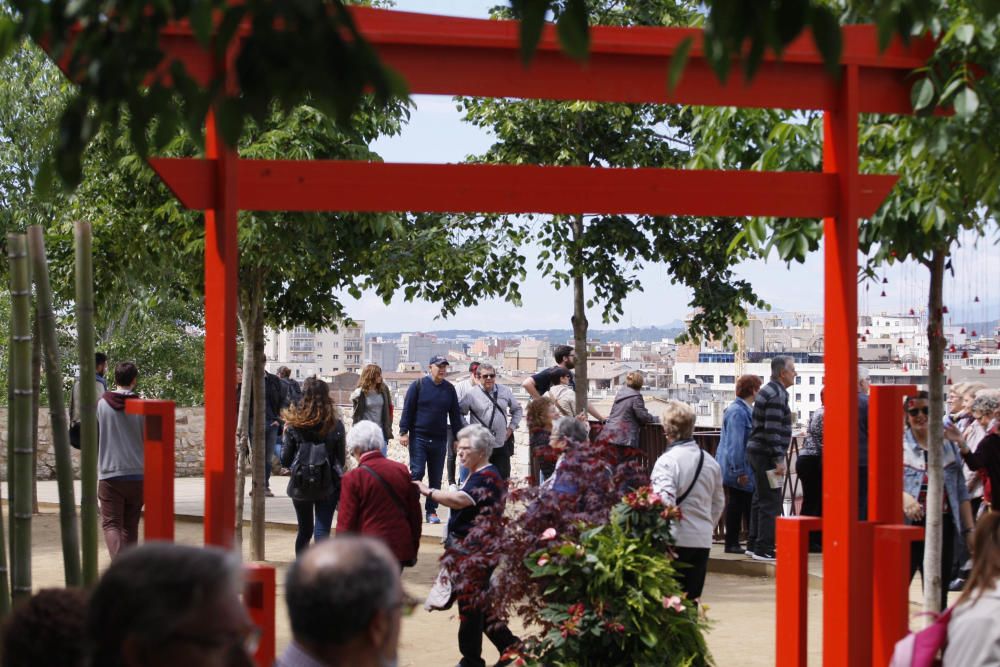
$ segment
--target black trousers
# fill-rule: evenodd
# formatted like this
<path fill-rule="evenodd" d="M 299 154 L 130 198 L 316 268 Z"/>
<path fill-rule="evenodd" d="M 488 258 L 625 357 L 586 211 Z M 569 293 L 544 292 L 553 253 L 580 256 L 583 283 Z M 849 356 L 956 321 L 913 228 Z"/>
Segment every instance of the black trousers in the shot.
<path fill-rule="evenodd" d="M 680 547 L 673 547 L 677 557 L 677 562 L 686 564 L 691 567 L 677 567 L 677 578 L 682 590 L 686 593 L 689 600 L 697 600 L 701 597 L 706 576 L 710 549 L 706 548 Z"/>
<path fill-rule="evenodd" d="M 822 456 L 806 455 L 797 457 L 796 471 L 802 484 L 803 494 L 803 499 L 801 507 L 801 514 L 805 516 L 822 516 L 822 500 L 823 496 L 822 477 Z M 821 531 L 810 532 L 810 546 L 815 548 L 822 546 L 822 536 Z"/>
<path fill-rule="evenodd" d="M 954 549 L 955 527 L 950 512 L 942 516 L 942 541 L 941 570 L 939 574 L 941 578 L 941 610 L 947 609 L 947 601 L 949 578 L 951 570 Z M 925 583 L 926 581 L 923 565 L 924 549 L 925 541 L 914 541 L 911 545 L 911 552 L 910 581 L 918 570 L 921 574 Z"/>
<path fill-rule="evenodd" d="M 505 624 L 498 624 L 491 614 L 487 614 L 475 607 L 468 605 L 460 597 L 458 601 L 460 620 L 458 635 L 459 650 L 462 656 L 459 666 L 464 667 L 485 667 L 485 662 L 482 658 L 482 638 L 484 633 L 501 655 L 508 649 L 520 641 Z"/>
<path fill-rule="evenodd" d="M 740 536 L 745 519 L 749 521 L 753 492 L 745 491 L 732 487 L 725 487 L 729 497 L 726 507 L 725 543 L 727 547 L 740 547 Z"/>
<path fill-rule="evenodd" d="M 489 461 L 496 467 L 502 479 L 507 481 L 510 477 L 511 471 L 511 456 L 504 444 L 500 446 L 493 448 Z"/>
<path fill-rule="evenodd" d="M 747 548 L 760 555 L 773 554 L 775 549 L 775 537 L 776 519 L 782 514 L 782 488 L 772 489 L 765 472 L 776 467 L 772 456 L 749 452 L 748 459 L 754 474 L 755 487 L 751 508 L 751 531 Z"/>

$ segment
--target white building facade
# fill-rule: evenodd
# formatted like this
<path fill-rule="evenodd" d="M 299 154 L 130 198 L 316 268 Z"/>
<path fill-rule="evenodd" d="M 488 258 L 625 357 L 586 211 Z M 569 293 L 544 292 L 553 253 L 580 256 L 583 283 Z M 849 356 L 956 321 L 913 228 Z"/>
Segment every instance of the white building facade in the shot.
<path fill-rule="evenodd" d="M 313 375 L 325 379 L 344 372 L 360 373 L 363 366 L 364 321 L 356 321 L 351 325 L 341 324 L 337 329 L 311 330 L 305 327 L 296 327 L 290 330 L 265 330 L 265 352 L 267 356 L 267 369 L 273 373 L 281 366 L 287 366 L 291 369 L 292 377 L 300 381 Z"/>

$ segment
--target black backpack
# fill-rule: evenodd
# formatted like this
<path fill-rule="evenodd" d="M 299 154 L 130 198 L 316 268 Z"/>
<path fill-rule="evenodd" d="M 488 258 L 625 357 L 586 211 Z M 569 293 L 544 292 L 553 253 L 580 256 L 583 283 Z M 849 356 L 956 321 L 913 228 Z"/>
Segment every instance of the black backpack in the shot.
<path fill-rule="evenodd" d="M 319 501 L 330 497 L 337 489 L 338 480 L 330 463 L 326 446 L 321 442 L 302 441 L 291 469 L 290 487 L 296 490 L 297 499 L 308 501 Z"/>

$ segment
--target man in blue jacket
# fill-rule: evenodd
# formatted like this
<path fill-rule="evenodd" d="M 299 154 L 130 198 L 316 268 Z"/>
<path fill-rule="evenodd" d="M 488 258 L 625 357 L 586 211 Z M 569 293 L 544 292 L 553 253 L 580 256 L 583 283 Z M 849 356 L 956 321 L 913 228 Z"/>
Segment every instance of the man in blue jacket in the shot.
<path fill-rule="evenodd" d="M 449 425 L 456 437 L 465 424 L 462 417 L 455 387 L 445 379 L 449 362 L 444 356 L 435 356 L 430 359 L 428 375 L 415 382 L 407 389 L 400 421 L 400 444 L 409 448 L 411 478 L 416 481 L 423 480 L 426 471 L 429 487 L 440 490 L 447 450 L 447 433 Z M 431 499 L 430 494 L 425 503 L 426 519 L 428 523 L 441 523 L 436 512 L 437 504 Z"/>

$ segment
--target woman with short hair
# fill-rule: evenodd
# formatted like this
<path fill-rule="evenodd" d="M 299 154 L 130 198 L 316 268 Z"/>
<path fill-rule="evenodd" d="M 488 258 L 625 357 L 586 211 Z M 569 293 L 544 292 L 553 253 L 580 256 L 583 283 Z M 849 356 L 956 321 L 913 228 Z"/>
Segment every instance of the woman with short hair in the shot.
<path fill-rule="evenodd" d="M 986 435 L 974 443 L 970 443 L 964 434 L 954 426 L 946 427 L 946 435 L 958 444 L 965 464 L 972 470 L 985 476 L 989 483 L 989 494 L 984 494 L 985 502 L 992 508 L 992 498 L 1000 493 L 1000 435 L 989 430 L 1000 409 L 1000 398 L 991 393 L 984 393 L 977 396 L 970 405 L 970 413 Z M 978 510 L 978 503 L 972 510 Z"/>
<path fill-rule="evenodd" d="M 681 516 L 672 529 L 676 560 L 689 566 L 677 568 L 677 577 L 682 589 L 691 600 L 698 600 L 702 594 L 714 530 L 723 511 L 724 499 L 721 469 L 713 457 L 702 449 L 692 438 L 696 415 L 689 404 L 671 399 L 662 415 L 662 421 L 669 448 L 657 460 L 649 477 L 652 488 L 667 504 L 680 508 Z"/>
<path fill-rule="evenodd" d="M 495 436 L 490 430 L 480 425 L 470 425 L 459 431 L 456 440 L 456 450 L 460 463 L 471 472 L 458 491 L 444 491 L 431 488 L 421 481 L 414 481 L 421 494 L 451 509 L 449 522 L 447 548 L 473 553 L 478 545 L 469 543 L 466 539 L 480 515 L 503 512 L 504 484 L 497 469 L 489 460 L 495 444 Z M 462 659 L 459 664 L 468 667 L 485 665 L 482 656 L 482 634 L 486 634 L 501 655 L 520 641 L 506 625 L 493 616 L 491 612 L 473 605 L 466 595 L 458 594 L 460 624 L 458 639 Z M 488 587 L 494 565 L 481 570 L 461 572 L 455 573 L 468 591 L 479 587 Z"/>
<path fill-rule="evenodd" d="M 576 412 L 576 399 L 574 387 L 570 386 L 571 374 L 571 370 L 558 366 L 553 368 L 548 372 L 552 382 L 552 386 L 544 396 L 550 399 L 562 416 L 573 416 Z"/>
<path fill-rule="evenodd" d="M 638 448 L 640 440 L 640 430 L 643 425 L 660 423 L 660 419 L 652 414 L 646 409 L 643 397 L 640 391 L 644 382 L 644 375 L 638 371 L 631 371 L 626 377 L 626 383 L 617 393 L 606 423 L 602 431 L 601 437 L 608 442 L 623 448 Z"/>
<path fill-rule="evenodd" d="M 743 550 L 739 543 L 744 519 L 749 521 L 754 485 L 753 474 L 746 457 L 746 446 L 752 427 L 752 405 L 762 384 L 761 378 L 753 373 L 739 376 L 736 383 L 736 399 L 725 409 L 719 444 L 716 453 L 717 461 L 722 471 L 724 487 L 729 499 L 725 509 L 725 552 L 743 554 Z"/>
<path fill-rule="evenodd" d="M 285 425 L 285 442 L 281 452 L 281 464 L 291 469 L 287 492 L 292 501 L 297 516 L 298 528 L 295 544 L 296 556 L 309 546 L 311 537 L 318 541 L 329 537 L 334 513 L 337 507 L 345 458 L 345 429 L 337 408 L 332 402 L 328 385 L 323 381 L 313 377 L 305 380 L 301 403 L 285 410 L 282 414 Z"/>
<path fill-rule="evenodd" d="M 352 408 L 352 423 L 356 424 L 361 421 L 369 421 L 379 425 L 383 435 L 383 445 L 381 449 L 383 456 L 387 455 L 388 441 L 393 438 L 392 419 L 393 404 L 390 391 L 383 381 L 382 370 L 377 364 L 367 364 L 360 375 L 357 387 L 351 394 Z"/>

